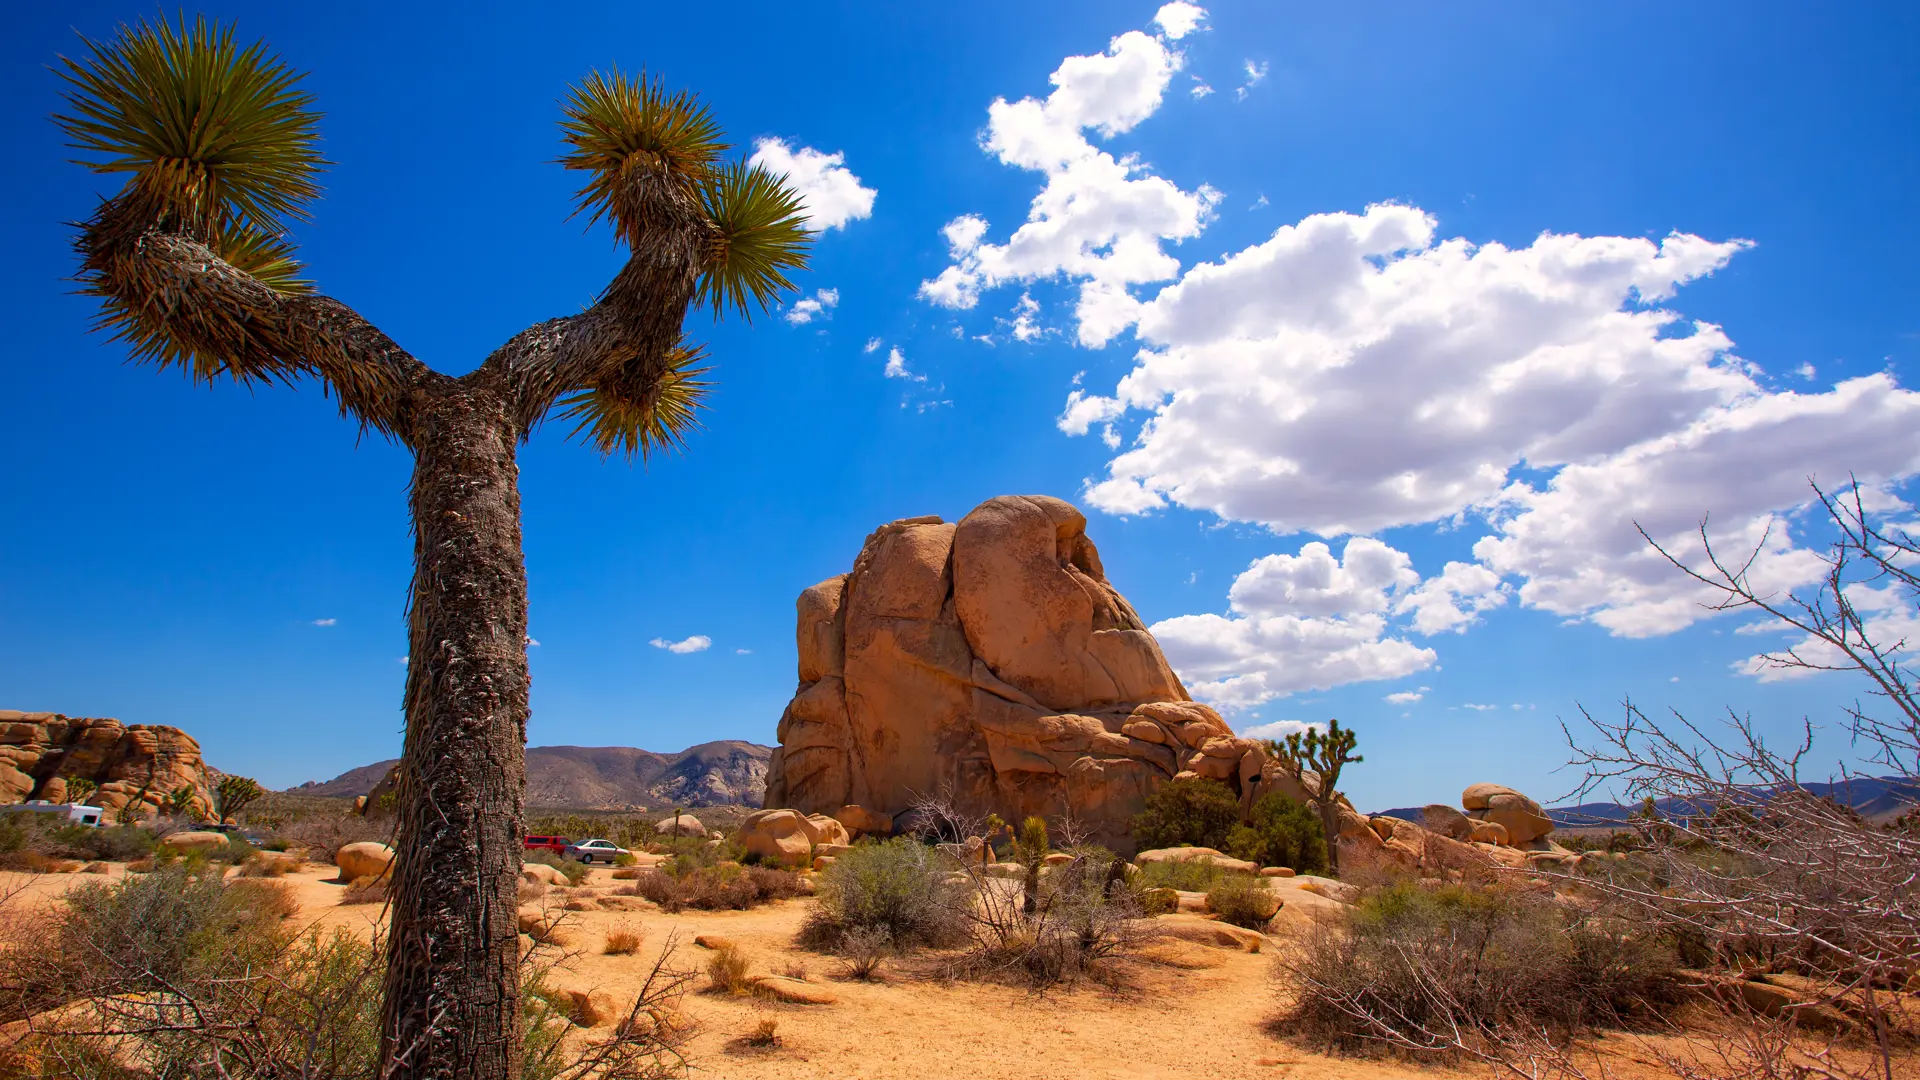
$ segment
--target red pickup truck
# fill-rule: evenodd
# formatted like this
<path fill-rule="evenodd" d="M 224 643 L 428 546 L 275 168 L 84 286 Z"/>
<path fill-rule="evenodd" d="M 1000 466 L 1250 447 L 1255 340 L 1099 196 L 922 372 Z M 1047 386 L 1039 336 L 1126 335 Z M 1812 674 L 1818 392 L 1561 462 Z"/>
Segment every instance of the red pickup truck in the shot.
<path fill-rule="evenodd" d="M 525 837 L 523 845 L 526 850 L 541 850 L 550 851 L 557 855 L 565 855 L 570 842 L 566 837 L 546 835 L 529 835 Z"/>

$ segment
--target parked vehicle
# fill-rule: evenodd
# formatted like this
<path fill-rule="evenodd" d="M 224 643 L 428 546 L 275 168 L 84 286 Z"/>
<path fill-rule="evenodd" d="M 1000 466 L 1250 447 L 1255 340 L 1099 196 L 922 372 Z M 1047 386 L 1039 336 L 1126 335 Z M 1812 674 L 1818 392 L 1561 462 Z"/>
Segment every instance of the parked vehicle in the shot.
<path fill-rule="evenodd" d="M 567 846 L 564 853 L 566 857 L 590 865 L 597 862 L 613 865 L 619 857 L 630 853 L 609 841 L 602 839 L 589 839 Z"/>
<path fill-rule="evenodd" d="M 104 827 L 103 817 L 105 812 L 102 808 L 78 803 L 53 803 L 43 800 L 35 800 L 27 802 L 0 807 L 0 812 L 17 813 L 40 813 L 63 816 L 67 823 L 93 827 Z"/>
<path fill-rule="evenodd" d="M 530 835 L 525 837 L 523 845 L 524 849 L 529 851 L 540 850 L 549 851 L 557 855 L 566 855 L 570 844 L 568 838 L 561 836 L 542 835 L 538 836 Z"/>
<path fill-rule="evenodd" d="M 262 847 L 267 843 L 267 839 L 262 835 L 248 831 L 238 825 L 221 823 L 204 826 L 205 831 L 219 832 L 232 837 L 238 837 L 253 847 Z"/>

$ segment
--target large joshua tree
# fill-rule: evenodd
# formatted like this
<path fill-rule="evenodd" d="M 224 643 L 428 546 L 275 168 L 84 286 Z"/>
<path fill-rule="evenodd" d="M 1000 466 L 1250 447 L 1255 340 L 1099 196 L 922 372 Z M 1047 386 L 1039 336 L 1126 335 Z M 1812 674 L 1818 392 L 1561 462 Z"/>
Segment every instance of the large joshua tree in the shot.
<path fill-rule="evenodd" d="M 56 117 L 89 169 L 127 178 L 78 228 L 81 291 L 100 299 L 100 326 L 128 344 L 133 357 L 205 382 L 269 383 L 316 379 L 348 418 L 411 449 L 416 460 L 410 493 L 415 545 L 404 705 L 406 726 L 382 1036 L 383 1076 L 506 1080 L 520 1071 L 516 888 L 520 862 L 528 688 L 526 591 L 515 458 L 517 447 L 556 406 L 601 453 L 633 456 L 678 446 L 693 426 L 706 389 L 701 351 L 681 333 L 689 306 L 762 311 L 791 286 L 786 273 L 804 266 L 811 237 L 786 178 L 722 159 L 728 148 L 708 108 L 645 77 L 591 74 L 562 103 L 563 166 L 586 174 L 577 211 L 610 223 L 631 256 L 589 309 L 525 329 L 460 378 L 431 370 L 354 311 L 303 282 L 286 227 L 318 193 L 317 112 L 295 73 L 258 43 L 241 47 L 231 29 L 185 19 L 128 27 L 64 66 L 67 112 Z"/>

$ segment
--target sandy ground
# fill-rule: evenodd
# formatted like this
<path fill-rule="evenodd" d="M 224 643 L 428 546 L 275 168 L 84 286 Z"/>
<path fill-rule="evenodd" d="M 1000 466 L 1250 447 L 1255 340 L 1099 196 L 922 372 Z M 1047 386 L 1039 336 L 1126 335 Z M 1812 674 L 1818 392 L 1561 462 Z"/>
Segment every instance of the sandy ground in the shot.
<path fill-rule="evenodd" d="M 671 940 L 676 945 L 671 963 L 703 972 L 708 952 L 693 943 L 697 935 L 724 935 L 748 953 L 754 973 L 783 973 L 794 964 L 837 1000 L 824 1006 L 783 1005 L 698 991 L 687 994 L 682 1008 L 697 1024 L 697 1035 L 683 1049 L 697 1076 L 756 1078 L 872 1078 L 876 1080 L 1089 1080 L 1093 1078 L 1293 1078 L 1375 1080 L 1488 1075 L 1480 1068 L 1452 1069 L 1390 1061 L 1330 1057 L 1305 1051 L 1269 1033 L 1264 1026 L 1276 1010 L 1272 965 L 1285 937 L 1275 934 L 1258 954 L 1181 942 L 1160 949 L 1163 962 L 1138 963 L 1126 992 L 1086 987 L 1041 995 L 1010 987 L 934 980 L 897 969 L 881 983 L 841 979 L 837 961 L 793 945 L 809 901 L 784 901 L 746 912 L 666 914 L 635 899 L 641 910 L 568 912 L 562 929 L 572 942 L 549 981 L 561 989 L 606 990 L 624 1005 L 631 1002 L 646 974 Z M 327 866 L 280 878 L 300 898 L 302 927 L 341 927 L 370 935 L 382 913 L 379 906 L 340 906 L 343 889 Z M 1640 1040 L 1616 1035 L 1596 1045 L 1612 1075 L 1624 1080 L 1667 1075 Z M 54 902 L 69 888 L 101 877 L 83 874 L 37 876 L 0 873 L 0 890 L 23 889 L 12 902 L 28 907 Z M 641 950 L 628 956 L 603 955 L 604 936 L 613 929 L 640 930 L 646 937 Z M 580 890 L 555 890 L 555 901 L 610 893 L 618 884 L 598 868 Z M 778 1047 L 748 1047 L 741 1038 L 767 1017 L 778 1021 Z M 604 1028 L 578 1034 L 582 1040 L 607 1034 Z M 690 985 L 705 988 L 704 973 Z"/>

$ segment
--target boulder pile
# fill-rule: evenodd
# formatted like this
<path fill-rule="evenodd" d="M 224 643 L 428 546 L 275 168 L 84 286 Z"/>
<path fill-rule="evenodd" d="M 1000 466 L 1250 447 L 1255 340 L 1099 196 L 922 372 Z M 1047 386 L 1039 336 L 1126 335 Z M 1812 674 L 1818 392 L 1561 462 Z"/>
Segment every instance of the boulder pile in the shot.
<path fill-rule="evenodd" d="M 0 710 L 0 803 L 15 803 L 36 799 L 59 803 L 67 801 L 67 779 L 86 779 L 98 786 L 87 801 L 106 810 L 110 822 L 132 803 L 132 815 L 138 818 L 153 817 L 176 790 L 184 786 L 194 791 L 194 814 L 210 818 L 213 808 L 207 771 L 198 742 L 177 727 L 154 725 L 124 725 L 115 719 L 71 717 L 56 713 Z"/>
<path fill-rule="evenodd" d="M 1077 818 L 1098 842 L 1125 853 L 1134 850 L 1128 826 L 1154 788 L 1186 772 L 1222 780 L 1249 806 L 1271 770 L 1256 743 L 1236 737 L 1213 708 L 1192 701 L 1142 620 L 1108 580 L 1081 513 L 1065 501 L 1044 496 L 1002 496 L 983 503 L 954 524 L 935 517 L 908 518 L 882 526 L 868 537 L 850 571 L 804 590 L 796 604 L 800 683 L 778 726 L 779 746 L 770 762 L 764 806 L 830 816 L 852 807 L 900 826 L 918 796 L 943 795 L 967 813 Z"/>

